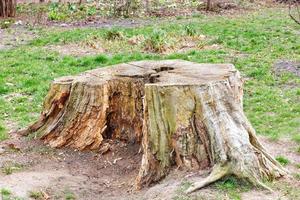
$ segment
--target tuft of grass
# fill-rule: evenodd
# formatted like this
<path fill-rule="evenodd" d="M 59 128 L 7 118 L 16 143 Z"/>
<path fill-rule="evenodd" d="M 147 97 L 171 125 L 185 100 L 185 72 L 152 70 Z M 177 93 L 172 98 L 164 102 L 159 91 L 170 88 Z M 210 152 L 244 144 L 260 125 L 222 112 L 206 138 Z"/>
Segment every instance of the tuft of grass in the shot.
<path fill-rule="evenodd" d="M 12 194 L 12 193 L 9 189 L 3 188 L 0 190 L 2 196 L 8 196 Z"/>
<path fill-rule="evenodd" d="M 296 142 L 300 144 L 300 134 L 297 134 L 293 136 L 292 139 Z"/>
<path fill-rule="evenodd" d="M 163 53 L 168 47 L 168 41 L 169 39 L 167 34 L 166 31 L 165 31 L 161 29 L 156 29 L 145 39 L 144 44 L 144 48 L 147 52 L 148 51 L 156 53 Z"/>
<path fill-rule="evenodd" d="M 236 178 L 232 176 L 231 176 L 215 183 L 215 187 L 219 190 L 223 191 L 223 192 L 227 193 L 231 200 L 240 200 L 241 198 L 241 192 L 245 192 L 249 190 L 251 187 L 251 185 L 247 182 L 239 180 Z"/>
<path fill-rule="evenodd" d="M 12 195 L 12 194 L 11 190 L 10 190 L 6 188 L 2 188 L 0 191 L 1 194 L 0 197 L 1 200 L 26 200 L 23 198 L 19 197 Z"/>
<path fill-rule="evenodd" d="M 193 36 L 197 35 L 197 31 L 194 24 L 188 24 L 184 26 L 185 34 L 189 36 Z"/>
<path fill-rule="evenodd" d="M 34 199 L 41 200 L 43 199 L 43 195 L 42 192 L 38 191 L 30 191 L 29 193 L 29 197 Z"/>
<path fill-rule="evenodd" d="M 180 20 L 184 19 L 184 16 L 176 16 L 176 20 Z"/>
<path fill-rule="evenodd" d="M 0 123 L 0 142 L 8 138 L 8 135 L 6 130 Z"/>
<path fill-rule="evenodd" d="M 278 156 L 275 158 L 281 165 L 285 166 L 291 162 L 285 157 L 283 156 Z"/>
<path fill-rule="evenodd" d="M 13 173 L 22 169 L 23 167 L 24 166 L 17 163 L 9 163 L 11 162 L 7 163 L 2 167 L 2 172 L 7 175 L 9 175 Z"/>
<path fill-rule="evenodd" d="M 124 37 L 122 32 L 116 29 L 111 29 L 107 31 L 104 37 L 106 40 L 111 40 L 109 41 L 118 40 L 122 40 Z"/>
<path fill-rule="evenodd" d="M 9 189 L 3 188 L 0 190 L 1 194 L 0 199 L 5 200 L 11 200 L 12 199 L 11 195 L 12 193 Z"/>
<path fill-rule="evenodd" d="M 65 200 L 75 200 L 76 198 L 74 193 L 70 191 L 66 191 L 65 194 Z"/>
<path fill-rule="evenodd" d="M 296 173 L 295 175 L 294 173 L 294 177 L 298 180 L 300 180 L 300 173 Z"/>
<path fill-rule="evenodd" d="M 14 20 L 12 19 L 7 19 L 3 20 L 0 20 L 0 29 L 6 29 L 10 27 L 14 22 Z"/>
<path fill-rule="evenodd" d="M 237 179 L 233 177 L 228 177 L 230 178 L 227 178 L 224 180 L 217 183 L 216 186 L 219 189 L 224 190 L 228 190 L 237 189 L 238 185 L 238 183 Z"/>

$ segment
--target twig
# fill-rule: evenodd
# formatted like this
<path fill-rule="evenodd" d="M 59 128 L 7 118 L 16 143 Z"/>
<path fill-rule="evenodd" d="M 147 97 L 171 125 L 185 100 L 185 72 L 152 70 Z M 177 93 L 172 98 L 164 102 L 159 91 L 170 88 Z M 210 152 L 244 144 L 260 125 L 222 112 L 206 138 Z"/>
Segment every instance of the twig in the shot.
<path fill-rule="evenodd" d="M 297 7 L 297 11 L 299 16 L 299 20 L 298 20 L 293 16 L 291 12 L 292 8 L 290 7 L 292 7 L 292 3 L 290 3 L 289 6 L 289 15 L 291 19 L 295 22 L 300 25 L 300 14 L 299 9 L 297 4 L 294 5 Z"/>

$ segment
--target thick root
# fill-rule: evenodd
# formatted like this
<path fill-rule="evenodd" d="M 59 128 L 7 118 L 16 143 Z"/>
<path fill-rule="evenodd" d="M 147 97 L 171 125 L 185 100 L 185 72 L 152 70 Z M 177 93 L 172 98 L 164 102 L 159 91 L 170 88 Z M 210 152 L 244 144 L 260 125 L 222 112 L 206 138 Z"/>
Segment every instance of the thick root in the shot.
<path fill-rule="evenodd" d="M 191 193 L 208 185 L 216 181 L 217 181 L 225 176 L 229 173 L 229 166 L 230 165 L 226 164 L 223 166 L 222 166 L 218 164 L 213 167 L 212 171 L 208 177 L 207 177 L 203 180 L 193 183 L 193 186 L 192 186 L 185 191 L 186 195 L 187 194 Z"/>
<path fill-rule="evenodd" d="M 228 163 L 223 166 L 219 165 L 219 164 L 214 166 L 211 173 L 210 172 L 209 176 L 200 181 L 194 182 L 191 187 L 186 190 L 185 193 L 188 194 L 189 194 L 204 187 L 217 181 L 228 175 L 235 174 L 230 171 L 230 166 Z M 263 189 L 273 192 L 273 190 L 258 179 L 249 178 L 248 180 L 254 185 Z M 244 179 L 246 178 L 244 177 L 243 177 Z"/>

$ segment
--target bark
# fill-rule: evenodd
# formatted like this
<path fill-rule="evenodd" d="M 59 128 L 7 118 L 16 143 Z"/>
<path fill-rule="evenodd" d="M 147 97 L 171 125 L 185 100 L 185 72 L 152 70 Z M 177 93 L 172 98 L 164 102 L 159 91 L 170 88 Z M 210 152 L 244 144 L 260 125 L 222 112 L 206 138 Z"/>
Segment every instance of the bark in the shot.
<path fill-rule="evenodd" d="M 15 17 L 16 11 L 16 0 L 0 0 L 0 17 Z"/>
<path fill-rule="evenodd" d="M 212 11 L 212 0 L 207 0 L 206 10 L 210 11 L 211 9 Z"/>
<path fill-rule="evenodd" d="M 191 192 L 215 181 L 227 175 L 235 175 L 240 178 L 244 178 L 256 185 L 266 187 L 261 180 L 270 180 L 283 176 L 286 172 L 277 161 L 272 158 L 258 140 L 255 131 L 244 114 L 242 103 L 243 92 L 242 87 L 243 83 L 239 73 L 232 64 L 199 64 L 177 60 L 168 60 L 166 61 L 141 61 L 88 71 L 78 76 L 60 78 L 54 81 L 44 103 L 44 109 L 39 120 L 22 133 L 26 135 L 33 132 L 42 135 L 42 139 L 53 147 L 59 147 L 68 146 L 80 149 L 98 149 L 104 139 L 117 139 L 132 142 L 142 143 L 143 155 L 140 169 L 136 182 L 138 188 L 160 180 L 167 175 L 173 166 L 194 170 L 210 168 L 211 172 L 207 178 L 196 183 L 186 191 Z"/>
<path fill-rule="evenodd" d="M 144 6 L 146 10 L 147 13 L 151 12 L 150 11 L 150 2 L 149 1 L 151 0 L 145 0 L 144 2 Z"/>

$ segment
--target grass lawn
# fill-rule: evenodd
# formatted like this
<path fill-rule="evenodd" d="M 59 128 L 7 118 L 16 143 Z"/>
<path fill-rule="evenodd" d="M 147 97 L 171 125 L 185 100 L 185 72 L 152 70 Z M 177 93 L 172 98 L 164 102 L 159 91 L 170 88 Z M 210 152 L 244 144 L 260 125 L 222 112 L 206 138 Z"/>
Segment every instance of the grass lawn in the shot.
<path fill-rule="evenodd" d="M 55 28 L 47 29 L 38 29 L 39 37 L 28 44 L 19 46 L 9 50 L 0 50 L 0 138 L 5 140 L 7 131 L 6 123 L 10 121 L 16 123 L 19 127 L 23 127 L 34 121 L 41 108 L 42 102 L 50 83 L 53 78 L 65 75 L 74 74 L 93 68 L 129 61 L 147 59 L 182 59 L 202 63 L 220 63 L 229 62 L 234 64 L 242 73 L 246 79 L 245 88 L 244 109 L 259 134 L 263 134 L 274 138 L 290 136 L 298 141 L 300 118 L 300 79 L 290 74 L 274 75 L 272 68 L 275 62 L 279 60 L 288 60 L 295 61 L 300 59 L 300 46 L 299 27 L 291 21 L 284 10 L 276 8 L 235 17 L 213 16 L 198 16 L 187 19 L 183 18 L 173 22 L 137 28 L 117 28 L 113 30 L 89 28 L 64 30 Z M 201 49 L 180 53 L 172 53 L 167 55 L 158 53 L 148 53 L 143 50 L 143 45 L 132 47 L 126 40 L 135 36 L 142 36 L 146 38 L 156 37 L 155 33 L 160 31 L 164 34 L 157 35 L 162 41 L 162 45 L 172 45 L 178 36 L 183 36 L 187 34 L 187 26 L 191 28 L 194 35 L 205 35 L 206 39 L 199 45 L 220 45 L 220 49 Z M 71 56 L 62 56 L 56 52 L 48 50 L 42 47 L 49 45 L 64 45 L 70 43 L 102 41 L 112 31 L 121 33 L 122 37 L 113 40 L 106 44 L 112 53 L 92 56 L 77 57 Z"/>

